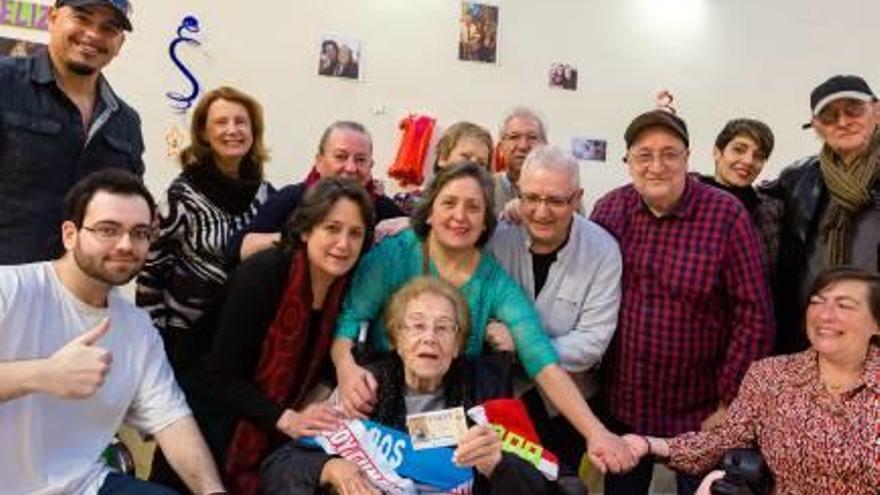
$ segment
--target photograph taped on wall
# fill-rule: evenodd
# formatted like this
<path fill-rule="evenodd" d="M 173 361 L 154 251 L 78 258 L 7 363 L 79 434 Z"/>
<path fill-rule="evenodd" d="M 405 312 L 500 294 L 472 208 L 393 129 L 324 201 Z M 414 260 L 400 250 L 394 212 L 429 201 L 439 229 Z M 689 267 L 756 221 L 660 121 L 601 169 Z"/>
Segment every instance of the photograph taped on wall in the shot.
<path fill-rule="evenodd" d="M 578 71 L 574 66 L 562 63 L 554 63 L 550 65 L 549 74 L 549 86 L 555 88 L 559 88 L 573 91 L 577 89 L 577 83 Z"/>
<path fill-rule="evenodd" d="M 593 161 L 606 162 L 606 154 L 607 144 L 606 140 L 598 139 L 587 137 L 574 137 L 571 141 L 571 154 L 577 159 L 583 161 Z"/>
<path fill-rule="evenodd" d="M 461 7 L 459 49 L 459 60 L 489 63 L 497 63 L 497 46 L 499 19 L 499 7 L 495 6 L 471 2 L 462 2 Z"/>
<path fill-rule="evenodd" d="M 352 39 L 329 35 L 324 35 L 321 42 L 319 56 L 318 74 L 323 76 L 336 77 L 356 80 L 360 79 L 360 72 L 362 59 L 361 42 Z"/>
<path fill-rule="evenodd" d="M 44 44 L 33 42 L 31 41 L 4 37 L 0 36 L 0 57 L 8 56 L 15 57 L 24 57 L 29 56 L 45 46 Z"/>

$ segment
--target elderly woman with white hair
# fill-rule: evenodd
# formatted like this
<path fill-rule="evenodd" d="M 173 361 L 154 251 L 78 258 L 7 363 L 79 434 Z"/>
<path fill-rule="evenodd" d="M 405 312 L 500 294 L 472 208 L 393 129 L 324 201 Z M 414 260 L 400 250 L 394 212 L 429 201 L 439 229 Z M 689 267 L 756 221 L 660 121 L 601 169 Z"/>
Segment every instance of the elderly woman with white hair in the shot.
<path fill-rule="evenodd" d="M 467 301 L 453 285 L 437 277 L 417 277 L 407 283 L 393 295 L 385 311 L 385 326 L 393 351 L 367 366 L 377 379 L 377 405 L 368 418 L 374 422 L 404 432 L 409 415 L 462 406 L 467 410 L 488 400 L 509 396 L 509 385 L 505 384 L 497 363 L 464 356 L 472 323 Z M 269 495 L 322 495 L 328 493 L 359 495 L 379 495 L 379 491 L 353 459 L 330 454 L 289 441 L 264 462 L 261 475 L 261 493 Z M 458 441 L 453 460 L 460 467 L 473 469 L 473 494 L 535 495 L 557 493 L 557 485 L 546 480 L 533 465 L 516 455 L 502 452 L 502 442 L 490 425 L 471 425 Z M 427 470 L 443 468 L 434 465 Z"/>

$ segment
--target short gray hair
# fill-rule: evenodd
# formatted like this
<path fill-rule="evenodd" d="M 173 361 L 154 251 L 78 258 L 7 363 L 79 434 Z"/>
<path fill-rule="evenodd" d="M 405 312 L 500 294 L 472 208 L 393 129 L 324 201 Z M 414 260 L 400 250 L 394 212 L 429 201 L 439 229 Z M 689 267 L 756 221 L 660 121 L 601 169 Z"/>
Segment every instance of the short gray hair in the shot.
<path fill-rule="evenodd" d="M 578 163 L 574 157 L 557 146 L 545 145 L 540 145 L 533 148 L 527 156 L 524 162 L 521 173 L 521 177 L 531 171 L 542 169 L 554 171 L 559 171 L 567 173 L 571 179 L 572 186 L 576 189 L 580 189 L 580 185 Z"/>
<path fill-rule="evenodd" d="M 542 143 L 547 143 L 547 128 L 543 120 L 535 110 L 522 106 L 514 108 L 508 112 L 502 122 L 499 132 L 499 140 L 503 139 L 507 125 L 515 118 L 525 118 L 531 120 L 537 124 L 537 125 Z"/>
<path fill-rule="evenodd" d="M 372 137 L 364 125 L 358 122 L 352 121 L 336 121 L 325 129 L 320 139 L 318 149 L 318 154 L 321 155 L 324 153 L 327 143 L 331 134 L 334 130 L 345 130 L 365 135 L 370 142 L 370 148 L 372 153 Z"/>

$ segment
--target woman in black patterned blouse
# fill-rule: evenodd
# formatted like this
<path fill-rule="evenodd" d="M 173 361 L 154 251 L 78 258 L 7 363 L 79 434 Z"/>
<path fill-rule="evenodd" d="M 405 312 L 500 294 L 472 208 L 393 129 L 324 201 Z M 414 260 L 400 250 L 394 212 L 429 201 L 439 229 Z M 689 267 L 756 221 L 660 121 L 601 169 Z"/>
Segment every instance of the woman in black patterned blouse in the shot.
<path fill-rule="evenodd" d="M 211 345 L 215 328 L 212 315 L 216 314 L 227 277 L 226 246 L 231 234 L 249 222 L 274 189 L 263 177 L 263 165 L 267 158 L 263 137 L 264 128 L 262 108 L 252 97 L 232 87 L 221 87 L 206 93 L 195 108 L 191 126 L 191 144 L 181 153 L 180 160 L 183 170 L 170 184 L 159 210 L 159 238 L 151 247 L 144 269 L 137 279 L 136 303 L 149 312 L 164 341 L 169 359 L 197 419 L 204 419 L 216 411 L 206 393 L 202 362 Z M 166 463 L 159 454 L 154 461 L 153 478 L 175 486 L 174 480 L 163 479 Z M 210 428 L 200 421 L 207 440 L 211 443 Z"/>

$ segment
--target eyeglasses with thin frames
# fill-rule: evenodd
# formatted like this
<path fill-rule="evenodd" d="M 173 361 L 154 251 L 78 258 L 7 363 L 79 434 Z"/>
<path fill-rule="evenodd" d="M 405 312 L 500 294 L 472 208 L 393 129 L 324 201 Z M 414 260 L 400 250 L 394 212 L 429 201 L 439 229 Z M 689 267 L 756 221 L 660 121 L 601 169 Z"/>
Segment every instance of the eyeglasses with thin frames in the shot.
<path fill-rule="evenodd" d="M 549 208 L 560 209 L 569 206 L 577 194 L 576 190 L 567 195 L 542 195 L 531 193 L 520 193 L 519 197 L 522 205 L 531 209 L 536 208 L 542 203 L 546 204 Z"/>
<path fill-rule="evenodd" d="M 98 223 L 91 226 L 82 226 L 81 228 L 93 234 L 99 241 L 113 244 L 118 243 L 121 238 L 128 233 L 131 244 L 148 245 L 155 241 L 158 233 L 152 227 L 144 226 L 136 226 L 129 230 L 125 230 L 121 225 L 113 223 Z"/>
<path fill-rule="evenodd" d="M 450 318 L 443 318 L 439 318 L 431 322 L 425 319 L 420 319 L 414 318 L 405 320 L 402 326 L 403 333 L 410 337 L 420 337 L 426 335 L 430 329 L 438 338 L 448 338 L 457 334 L 459 329 L 457 324 Z"/>
<path fill-rule="evenodd" d="M 626 163 L 631 163 L 641 168 L 645 168 L 657 161 L 666 166 L 677 164 L 686 155 L 686 150 L 682 149 L 675 149 L 670 148 L 661 150 L 657 153 L 645 150 L 630 154 L 626 158 Z"/>
<path fill-rule="evenodd" d="M 541 139 L 539 135 L 535 133 L 526 133 L 522 134 L 518 133 L 507 133 L 502 136 L 502 140 L 510 142 L 518 142 L 524 139 L 527 144 L 534 144 L 540 141 Z"/>

